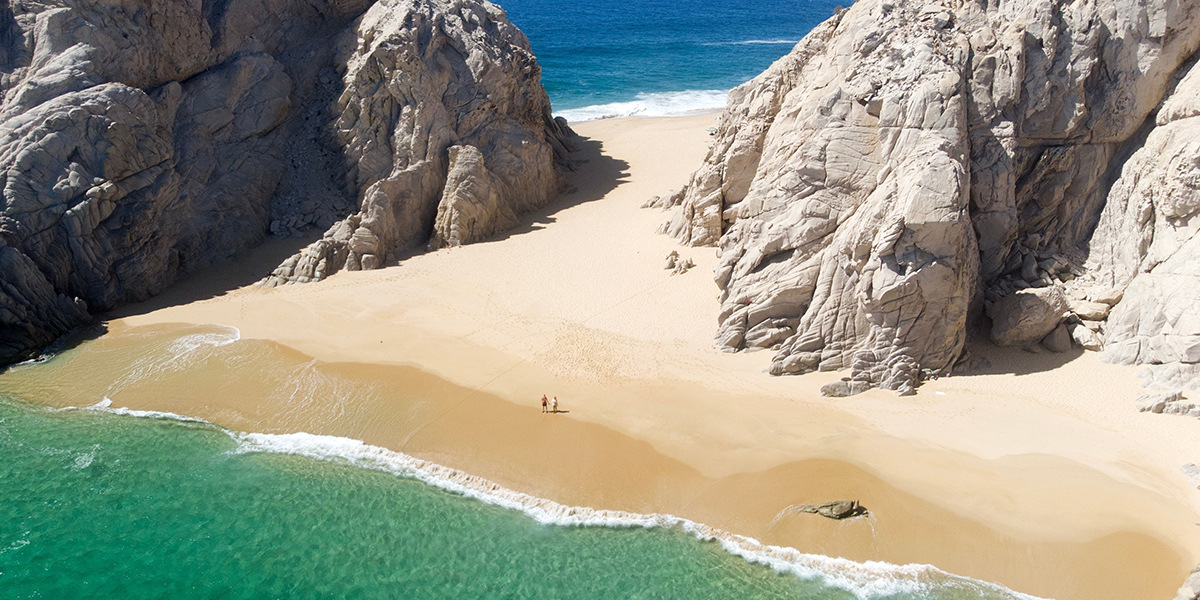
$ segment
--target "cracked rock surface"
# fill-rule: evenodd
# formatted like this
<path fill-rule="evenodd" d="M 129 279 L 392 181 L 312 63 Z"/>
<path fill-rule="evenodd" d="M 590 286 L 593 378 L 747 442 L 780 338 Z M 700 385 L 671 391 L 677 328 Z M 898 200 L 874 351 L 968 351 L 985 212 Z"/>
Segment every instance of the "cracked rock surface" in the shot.
<path fill-rule="evenodd" d="M 714 145 L 686 188 L 662 204 L 680 206 L 662 230 L 689 245 L 717 245 L 722 309 L 715 341 L 727 351 L 763 346 L 777 350 L 770 370 L 777 374 L 850 369 L 854 390 L 878 387 L 908 391 L 926 374 L 950 370 L 961 355 L 970 322 L 987 317 L 999 324 L 991 336 L 1001 344 L 1034 345 L 1052 333 L 1056 348 L 1070 341 L 1104 351 L 1110 361 L 1161 364 L 1155 377 L 1167 386 L 1200 386 L 1200 312 L 1191 309 L 1200 298 L 1200 239 L 1195 235 L 1200 207 L 1199 75 L 1191 75 L 1200 38 L 1200 1 L 1151 1 L 1135 5 L 1115 0 L 1080 3 L 1055 0 L 973 2 L 958 0 L 861 0 L 821 25 L 760 76 L 732 91 Z M 1023 312 L 1027 304 L 1042 309 L 1035 320 Z"/>
<path fill-rule="evenodd" d="M 566 157 L 569 130 L 551 118 L 538 67 L 525 38 L 494 4 L 469 0 L 11 0 L 0 11 L 0 365 L 30 357 L 54 339 L 97 314 L 162 291 L 182 274 L 217 263 L 274 235 L 300 235 L 313 228 L 330 229 L 324 238 L 280 267 L 269 283 L 318 280 L 340 268 L 376 268 L 402 248 L 425 244 L 433 234 L 440 243 L 476 241 L 513 225 L 517 214 L 545 203 L 563 185 L 558 162 Z M 446 225 L 434 225 L 439 203 L 446 204 Z"/>

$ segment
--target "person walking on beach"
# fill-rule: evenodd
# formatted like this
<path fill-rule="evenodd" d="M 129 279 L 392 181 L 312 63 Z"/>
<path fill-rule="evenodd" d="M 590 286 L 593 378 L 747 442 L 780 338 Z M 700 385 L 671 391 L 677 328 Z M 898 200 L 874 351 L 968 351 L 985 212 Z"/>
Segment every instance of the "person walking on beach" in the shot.
<path fill-rule="evenodd" d="M 551 408 L 553 413 L 558 413 L 559 411 L 559 403 L 556 396 L 554 396 L 551 404 Z"/>
<path fill-rule="evenodd" d="M 542 413 L 548 412 L 548 402 L 547 398 L 544 393 L 541 399 L 541 403 Z"/>

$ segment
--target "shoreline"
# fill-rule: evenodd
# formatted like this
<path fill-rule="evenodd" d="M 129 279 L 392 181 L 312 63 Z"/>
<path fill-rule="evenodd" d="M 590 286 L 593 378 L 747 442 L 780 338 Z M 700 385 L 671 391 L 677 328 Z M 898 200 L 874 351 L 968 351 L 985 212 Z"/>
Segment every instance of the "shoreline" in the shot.
<path fill-rule="evenodd" d="M 252 287 L 173 306 L 126 307 L 108 339 L 176 323 L 217 324 L 239 328 L 243 340 L 267 340 L 298 365 L 309 357 L 347 381 L 383 381 L 426 388 L 428 400 L 416 408 L 382 401 L 361 402 L 363 439 L 563 504 L 604 508 L 663 506 L 664 512 L 805 552 L 900 564 L 918 562 L 1036 595 L 1064 598 L 1129 598 L 1131 590 L 1169 597 L 1200 558 L 1200 495 L 1171 462 L 1187 463 L 1188 440 L 1200 436 L 1200 421 L 1136 413 L 1136 369 L 1100 364 L 1092 354 L 1038 355 L 979 346 L 971 350 L 992 362 L 978 373 L 928 382 L 914 398 L 875 390 L 849 399 L 820 398 L 818 390 L 839 372 L 774 379 L 762 373 L 771 353 L 722 354 L 711 347 L 716 311 L 713 248 L 684 248 L 652 231 L 668 214 L 638 207 L 652 195 L 665 195 L 682 184 L 703 155 L 709 114 L 698 117 L 613 119 L 573 124 L 586 139 L 587 164 L 571 178 L 576 189 L 494 241 L 421 255 L 382 271 L 341 273 L 322 283 L 265 290 Z M 198 416 L 230 428 L 257 420 L 281 428 L 315 425 L 313 434 L 340 435 L 280 404 L 272 410 L 243 390 L 233 402 L 124 393 L 117 404 Z M 797 502 L 833 500 L 833 495 L 857 496 L 871 510 L 882 509 L 874 530 L 859 532 L 814 520 L 776 518 Z M 544 393 L 560 396 L 566 413 L 544 424 L 534 400 Z M 670 277 L 661 261 L 673 249 L 697 262 L 692 272 Z M 544 454 L 582 443 L 563 452 L 572 463 L 547 469 Z M 572 473 L 570 464 L 587 464 L 592 472 Z"/>
<path fill-rule="evenodd" d="M 354 439 L 304 433 L 270 434 L 234 431 L 206 420 L 162 411 L 144 411 L 112 406 L 108 398 L 94 406 L 50 408 L 55 411 L 83 411 L 211 426 L 218 429 L 238 444 L 236 453 L 262 453 L 291 454 L 321 461 L 334 462 L 417 480 L 433 487 L 487 504 L 522 513 L 539 524 L 572 527 L 679 529 L 698 540 L 718 543 L 726 552 L 750 562 L 770 567 L 778 573 L 788 573 L 807 580 L 819 580 L 828 586 L 847 591 L 860 598 L 906 593 L 936 592 L 938 583 L 957 580 L 972 587 L 1013 597 L 1037 599 L 989 582 L 967 579 L 925 564 L 858 563 L 824 555 L 803 553 L 793 548 L 767 545 L 753 538 L 739 535 L 671 514 L 650 514 L 565 505 L 504 487 L 479 476 Z"/>

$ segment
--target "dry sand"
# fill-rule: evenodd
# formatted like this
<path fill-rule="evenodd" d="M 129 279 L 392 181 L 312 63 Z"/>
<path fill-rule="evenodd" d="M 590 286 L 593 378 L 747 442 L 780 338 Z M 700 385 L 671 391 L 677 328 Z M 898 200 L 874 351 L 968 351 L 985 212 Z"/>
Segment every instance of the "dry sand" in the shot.
<path fill-rule="evenodd" d="M 280 364 L 326 370 L 375 392 L 342 392 L 334 415 L 316 399 L 299 410 L 267 389 L 229 387 L 240 375 L 196 371 L 189 395 L 123 393 L 117 404 L 206 416 L 233 428 L 297 429 L 356 437 L 487 477 L 507 486 L 569 504 L 672 513 L 780 545 L 858 560 L 926 563 L 1032 594 L 1061 598 L 1168 598 L 1200 558 L 1200 494 L 1178 468 L 1200 460 L 1200 420 L 1137 413 L 1133 401 L 1141 392 L 1133 369 L 1102 364 L 1091 354 L 1048 355 L 980 346 L 972 349 L 991 363 L 973 374 L 930 381 L 912 398 L 878 390 L 847 399 L 820 398 L 819 386 L 840 377 L 836 372 L 777 378 L 764 374 L 770 352 L 723 354 L 712 348 L 718 309 L 713 248 L 683 248 L 653 231 L 668 215 L 640 207 L 647 198 L 676 190 L 704 157 L 714 116 L 590 122 L 576 127 L 588 139 L 573 190 L 498 240 L 413 256 L 381 271 L 340 273 L 320 284 L 216 292 L 242 282 L 291 248 L 277 241 L 254 258 L 196 278 L 150 304 L 128 308 L 111 325 L 112 339 L 171 322 L 236 326 L 245 340 L 263 340 Z M 874 516 L 842 524 L 787 512 L 787 506 L 846 497 L 860 499 Z M 662 265 L 672 249 L 696 262 L 694 270 L 674 277 Z M 537 402 L 543 393 L 559 396 L 565 414 L 542 415 Z"/>

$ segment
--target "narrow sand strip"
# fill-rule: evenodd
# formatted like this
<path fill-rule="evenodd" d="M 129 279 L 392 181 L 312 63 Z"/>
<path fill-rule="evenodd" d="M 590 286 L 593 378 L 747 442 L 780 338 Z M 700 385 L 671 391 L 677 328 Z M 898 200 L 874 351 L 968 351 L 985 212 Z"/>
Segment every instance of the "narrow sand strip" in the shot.
<path fill-rule="evenodd" d="M 711 345 L 717 311 L 713 248 L 683 248 L 653 231 L 668 215 L 639 207 L 647 198 L 679 188 L 704 156 L 711 117 L 586 122 L 576 129 L 590 140 L 573 191 L 498 240 L 414 256 L 383 271 L 341 273 L 319 284 L 272 289 L 251 288 L 151 312 L 132 306 L 113 326 L 114 336 L 135 327 L 172 322 L 236 326 L 244 339 L 272 340 L 303 354 L 359 372 L 355 377 L 402 386 L 432 376 L 425 408 L 399 416 L 396 403 L 375 403 L 359 438 L 493 479 L 503 485 L 568 504 L 674 514 L 788 547 L 863 560 L 932 563 L 945 570 L 1007 585 L 1020 591 L 1059 598 L 1166 598 L 1200 559 L 1200 494 L 1179 471 L 1180 464 L 1200 461 L 1200 421 L 1135 412 L 1134 399 L 1141 393 L 1132 369 L 1101 364 L 1091 355 L 1045 355 L 980 347 L 972 350 L 991 362 L 977 374 L 931 381 L 913 398 L 876 390 L 850 399 L 820 399 L 817 389 L 839 373 L 776 378 L 763 374 L 771 353 L 722 354 Z M 195 414 L 244 431 L 254 394 L 235 393 L 223 410 L 201 397 L 188 403 L 155 395 L 117 399 L 124 405 Z M 779 513 L 794 503 L 856 496 L 878 515 L 872 529 Z M 672 249 L 696 262 L 694 270 L 674 277 L 662 265 Z M 558 396 L 569 413 L 545 418 L 535 402 L 544 393 Z M 185 297 L 190 286 L 211 288 L 217 271 L 174 292 Z M 340 435 L 315 420 L 304 425 L 313 433 Z M 417 368 L 390 376 L 370 365 Z"/>

